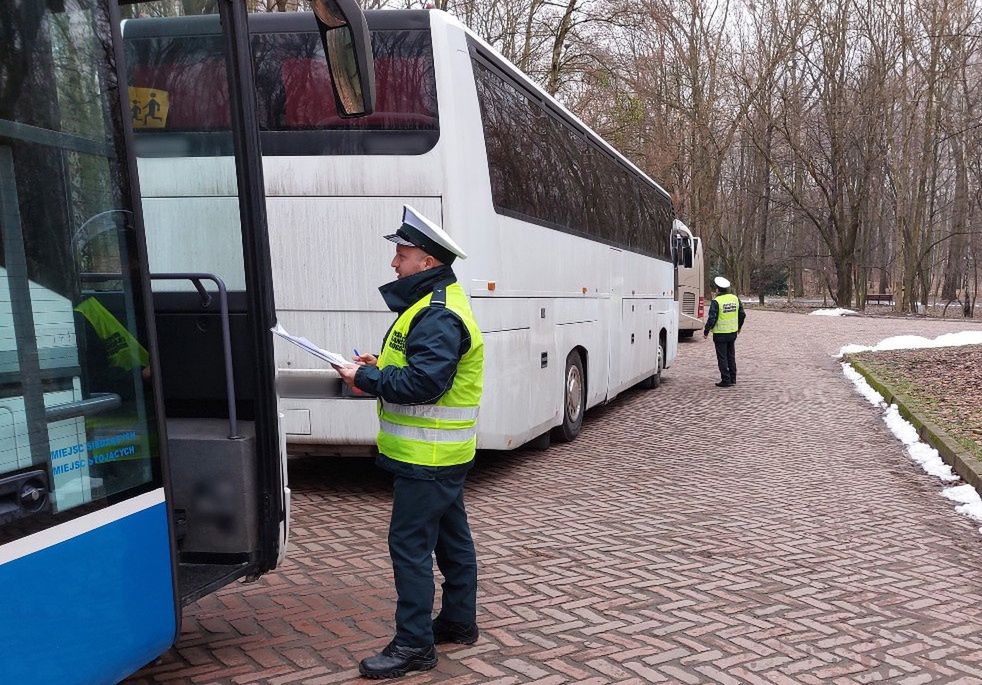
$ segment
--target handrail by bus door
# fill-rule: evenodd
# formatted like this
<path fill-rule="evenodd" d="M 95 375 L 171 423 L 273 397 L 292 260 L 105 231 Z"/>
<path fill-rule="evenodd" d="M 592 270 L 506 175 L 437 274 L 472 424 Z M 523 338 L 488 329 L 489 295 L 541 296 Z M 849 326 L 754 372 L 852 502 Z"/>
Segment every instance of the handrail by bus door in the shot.
<path fill-rule="evenodd" d="M 213 282 L 217 286 L 222 327 L 222 336 L 226 391 L 229 420 L 229 430 L 228 439 L 240 439 L 237 424 L 236 396 L 234 383 L 227 288 L 222 278 L 218 275 L 204 272 L 150 273 L 150 280 L 187 280 L 193 284 L 201 299 L 203 308 L 211 304 L 211 295 L 204 287 L 200 281 L 205 280 Z M 83 280 L 94 281 L 106 281 L 122 279 L 121 274 L 101 273 L 85 273 L 81 275 Z"/>

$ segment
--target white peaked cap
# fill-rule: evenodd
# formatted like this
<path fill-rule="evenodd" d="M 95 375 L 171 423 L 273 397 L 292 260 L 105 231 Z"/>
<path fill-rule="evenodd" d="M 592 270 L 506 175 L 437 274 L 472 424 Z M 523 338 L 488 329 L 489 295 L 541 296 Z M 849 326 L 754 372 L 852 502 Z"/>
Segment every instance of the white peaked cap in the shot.
<path fill-rule="evenodd" d="M 729 280 L 721 276 L 714 277 L 714 284 L 720 288 L 730 288 L 731 284 Z"/>
<path fill-rule="evenodd" d="M 421 214 L 409 205 L 404 205 L 403 210 L 402 224 L 395 234 L 383 236 L 388 240 L 402 245 L 418 247 L 445 263 L 449 265 L 457 256 L 465 260 L 467 255 L 442 228 Z"/>

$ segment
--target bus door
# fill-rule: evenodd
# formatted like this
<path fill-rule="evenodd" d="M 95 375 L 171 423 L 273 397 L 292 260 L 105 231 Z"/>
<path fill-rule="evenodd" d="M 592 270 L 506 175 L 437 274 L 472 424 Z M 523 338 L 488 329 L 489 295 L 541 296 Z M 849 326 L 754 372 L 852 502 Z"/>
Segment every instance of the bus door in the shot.
<path fill-rule="evenodd" d="M 214 90 L 197 95 L 219 102 L 214 127 L 223 155 L 211 168 L 184 147 L 146 155 L 150 194 L 140 194 L 132 131 L 153 127 L 182 105 L 182 97 L 125 71 L 120 9 L 113 0 L 13 0 L 0 4 L 0 322 L 0 670 L 5 682 L 77 684 L 117 683 L 167 649 L 179 634 L 180 604 L 242 576 L 255 576 L 274 567 L 285 547 L 288 493 L 276 418 L 271 339 L 273 304 L 244 2 L 220 0 L 222 48 L 218 64 L 190 64 L 173 78 L 204 78 Z M 353 41 L 334 12 L 337 3 L 357 12 L 354 0 L 318 0 L 332 28 L 322 29 L 325 43 L 364 49 L 367 33 Z M 165 204 L 167 183 L 182 183 L 181 173 L 198 180 L 193 213 Z M 161 231 L 149 269 L 143 212 L 149 229 Z M 197 261 L 209 245 L 226 253 L 214 261 Z M 154 3 L 148 13 L 189 3 Z M 350 59 L 331 66 L 350 74 Z M 193 230 L 181 231 L 173 216 Z"/>
<path fill-rule="evenodd" d="M 111 9 L 105 0 L 15 1 L 0 4 L 0 245 L 0 589 L 0 671 L 4 683 L 115 683 L 164 651 L 178 635 L 178 611 L 160 445 L 160 423 L 140 252 L 139 222 L 132 203 L 112 32 Z M 94 271 L 113 275 L 93 285 L 84 276 Z"/>
<path fill-rule="evenodd" d="M 191 602 L 239 578 L 257 576 L 275 567 L 286 546 L 289 501 L 283 445 L 279 437 L 270 329 L 275 323 L 265 218 L 265 205 L 244 3 L 165 3 L 133 3 L 123 7 L 124 79 L 128 115 L 132 126 L 160 363 L 178 563 L 179 590 L 184 603 Z M 189 6 L 221 7 L 222 13 L 190 15 Z M 93 287 L 105 276 L 94 272 Z"/>
<path fill-rule="evenodd" d="M 285 435 L 279 429 L 271 328 L 276 324 L 258 120 L 245 2 L 221 0 L 218 14 L 190 14 L 190 7 L 212 7 L 211 3 L 136 2 L 123 7 L 124 78 L 129 118 L 133 131 L 160 361 L 181 597 L 188 603 L 240 577 L 254 577 L 275 567 L 286 551 L 290 492 L 287 486 Z M 346 117 L 371 113 L 374 89 L 366 23 L 354 0 L 318 0 L 312 3 L 317 16 L 307 15 L 311 30 L 319 33 L 329 59 L 336 109 Z"/>

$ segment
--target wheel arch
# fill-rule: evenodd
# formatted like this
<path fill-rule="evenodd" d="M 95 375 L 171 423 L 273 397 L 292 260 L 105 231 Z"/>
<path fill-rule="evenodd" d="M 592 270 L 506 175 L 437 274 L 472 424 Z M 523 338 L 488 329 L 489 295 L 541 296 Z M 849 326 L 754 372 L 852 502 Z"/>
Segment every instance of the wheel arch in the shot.
<path fill-rule="evenodd" d="M 568 358 L 569 353 L 577 352 L 580 357 L 582 364 L 584 378 L 583 382 L 584 386 L 584 393 L 585 401 L 588 401 L 589 395 L 590 372 L 589 369 L 589 353 L 586 347 L 578 344 L 573 346 L 565 357 Z"/>

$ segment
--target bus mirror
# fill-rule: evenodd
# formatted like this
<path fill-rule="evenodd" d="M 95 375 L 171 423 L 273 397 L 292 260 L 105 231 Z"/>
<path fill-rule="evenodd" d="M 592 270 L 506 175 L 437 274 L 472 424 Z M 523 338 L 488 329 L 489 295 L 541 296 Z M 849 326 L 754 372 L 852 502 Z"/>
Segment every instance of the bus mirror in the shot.
<path fill-rule="evenodd" d="M 368 115 L 374 111 L 375 97 L 375 76 L 371 42 L 365 17 L 356 0 L 313 0 L 311 4 L 316 18 L 332 80 L 332 88 L 338 112 L 342 117 L 354 117 Z"/>
<path fill-rule="evenodd" d="M 683 247 L 682 256 L 685 268 L 692 268 L 693 264 L 693 251 L 691 245 L 687 244 Z"/>

